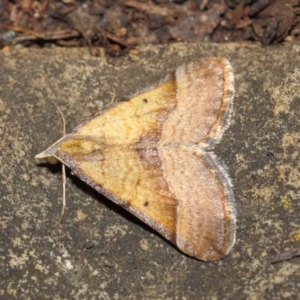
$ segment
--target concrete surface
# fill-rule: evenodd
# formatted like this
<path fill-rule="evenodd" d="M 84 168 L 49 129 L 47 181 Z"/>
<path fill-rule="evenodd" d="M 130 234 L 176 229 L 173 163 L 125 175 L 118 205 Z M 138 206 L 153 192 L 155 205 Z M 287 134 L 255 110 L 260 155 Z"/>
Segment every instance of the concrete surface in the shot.
<path fill-rule="evenodd" d="M 300 45 L 281 45 L 269 48 L 246 44 L 179 44 L 152 46 L 132 50 L 127 56 L 119 58 L 91 57 L 86 49 L 21 50 L 17 52 L 0 53 L 0 163 L 0 225 L 1 229 L 0 250 L 0 299 L 278 299 L 299 297 L 300 258 L 271 265 L 272 258 L 277 252 L 300 247 L 299 193 L 300 91 Z M 111 101 L 113 87 L 118 101 L 154 82 L 184 62 L 204 56 L 226 56 L 233 65 L 236 81 L 236 91 L 232 124 L 215 151 L 226 166 L 233 180 L 238 214 L 237 221 L 237 241 L 231 252 L 225 259 L 213 262 L 198 261 L 183 254 L 141 222 L 94 191 L 69 173 L 67 181 L 67 209 L 60 225 L 55 225 L 61 210 L 62 184 L 60 166 L 37 166 L 33 157 L 61 137 L 62 122 L 52 100 L 61 108 L 67 121 L 67 132 L 71 131 L 80 121 L 95 113 Z"/>

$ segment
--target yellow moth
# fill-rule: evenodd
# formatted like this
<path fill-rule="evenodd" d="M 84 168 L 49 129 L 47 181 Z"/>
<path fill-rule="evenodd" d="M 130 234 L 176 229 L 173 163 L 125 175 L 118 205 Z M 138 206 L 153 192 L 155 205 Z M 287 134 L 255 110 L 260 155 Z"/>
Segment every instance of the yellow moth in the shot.
<path fill-rule="evenodd" d="M 153 228 L 187 254 L 202 260 L 213 260 L 221 258 L 230 252 L 235 240 L 235 231 L 236 215 L 231 181 L 225 168 L 212 151 L 215 144 L 219 142 L 229 125 L 234 92 L 234 80 L 231 66 L 226 58 L 204 58 L 183 65 L 156 85 L 124 102 L 114 104 L 77 126 L 73 132 L 65 136 L 36 157 L 40 161 L 58 160 L 71 169 L 75 175 L 104 195 L 130 212 Z"/>

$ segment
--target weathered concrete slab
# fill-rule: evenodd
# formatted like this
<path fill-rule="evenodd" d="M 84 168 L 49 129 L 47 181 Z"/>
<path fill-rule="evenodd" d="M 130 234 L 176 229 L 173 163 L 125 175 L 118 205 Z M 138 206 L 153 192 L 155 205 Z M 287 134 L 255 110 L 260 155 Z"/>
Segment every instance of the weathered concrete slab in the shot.
<path fill-rule="evenodd" d="M 0 297 L 4 299 L 239 299 L 269 299 L 298 296 L 300 275 L 299 259 L 271 265 L 272 256 L 279 251 L 300 246 L 299 165 L 300 115 L 300 45 L 282 45 L 273 48 L 236 44 L 219 45 L 207 44 L 175 44 L 161 47 L 151 46 L 138 49 L 123 58 L 108 59 L 91 57 L 86 50 L 34 50 L 0 54 L 0 141 L 1 145 L 0 192 L 0 225 L 1 229 L 0 250 Z M 51 101 L 55 101 L 66 117 L 68 131 L 111 101 L 113 87 L 119 100 L 154 82 L 184 62 L 204 56 L 226 56 L 231 62 L 235 71 L 236 93 L 231 126 L 216 149 L 216 153 L 225 164 L 233 180 L 238 214 L 237 242 L 229 256 L 222 260 L 208 263 L 195 260 L 181 253 L 162 238 L 122 209 L 116 206 L 70 175 L 67 186 L 67 210 L 60 226 L 54 226 L 60 214 L 62 193 L 60 167 L 36 166 L 34 156 L 61 136 L 62 126 L 60 116 Z"/>

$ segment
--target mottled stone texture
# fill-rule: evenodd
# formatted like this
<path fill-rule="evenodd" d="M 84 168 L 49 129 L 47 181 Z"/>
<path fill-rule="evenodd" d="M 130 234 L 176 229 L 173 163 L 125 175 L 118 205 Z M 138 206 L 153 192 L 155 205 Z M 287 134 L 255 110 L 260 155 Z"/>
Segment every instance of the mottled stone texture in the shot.
<path fill-rule="evenodd" d="M 145 47 L 133 51 L 123 58 L 108 59 L 90 57 L 86 50 L 32 50 L 0 54 L 0 164 L 0 225 L 1 229 L 0 250 L 0 297 L 4 299 L 168 299 L 242 299 L 249 298 L 266 299 L 298 297 L 298 283 L 300 279 L 300 266 L 298 258 L 274 265 L 270 263 L 273 255 L 282 250 L 300 247 L 299 190 L 300 90 L 300 45 L 282 45 L 277 48 L 264 48 L 252 45 L 174 44 L 161 47 Z M 55 101 L 65 115 L 68 132 L 84 119 L 98 111 L 111 101 L 114 88 L 117 100 L 125 98 L 162 78 L 184 62 L 207 56 L 228 57 L 235 71 L 236 89 L 231 125 L 214 151 L 224 163 L 233 180 L 237 209 L 237 241 L 230 254 L 225 259 L 207 263 L 187 257 L 135 218 L 94 191 L 70 174 L 67 181 L 67 210 L 60 226 L 55 225 L 60 213 L 62 192 L 60 167 L 36 166 L 34 156 L 61 136 L 62 126 L 60 116 L 51 101 Z"/>

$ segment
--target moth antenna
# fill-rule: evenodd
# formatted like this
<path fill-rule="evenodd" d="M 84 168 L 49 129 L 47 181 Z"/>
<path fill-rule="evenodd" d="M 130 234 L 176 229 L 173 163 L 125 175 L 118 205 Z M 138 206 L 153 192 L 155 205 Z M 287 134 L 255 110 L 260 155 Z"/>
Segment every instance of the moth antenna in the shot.
<path fill-rule="evenodd" d="M 66 122 L 63 114 L 61 110 L 57 104 L 55 102 L 51 101 L 56 108 L 60 115 L 63 123 L 63 135 L 66 135 Z"/>
<path fill-rule="evenodd" d="M 62 164 L 62 169 L 63 185 L 63 195 L 62 208 L 60 216 L 58 220 L 57 225 L 59 225 L 61 221 L 64 214 L 65 209 L 66 205 L 66 175 L 65 166 L 66 165 Z"/>
<path fill-rule="evenodd" d="M 108 104 L 107 106 L 108 106 L 112 105 L 115 101 L 116 97 L 116 93 L 114 88 L 111 86 L 110 85 L 112 92 L 112 96 L 111 100 Z"/>
<path fill-rule="evenodd" d="M 62 208 L 60 216 L 58 220 L 57 225 L 59 225 L 61 221 L 64 214 L 65 209 L 66 205 L 66 173 L 65 166 L 66 165 L 62 164 L 62 173 L 63 181 L 62 179 L 63 189 L 63 193 Z M 63 137 L 66 133 L 66 122 L 63 114 L 61 110 L 55 102 L 52 102 L 56 108 L 60 115 L 63 123 Z"/>

